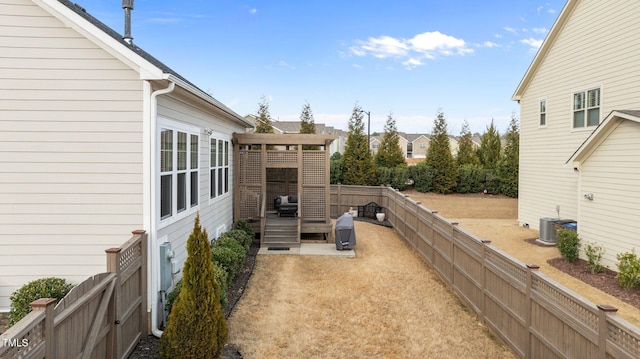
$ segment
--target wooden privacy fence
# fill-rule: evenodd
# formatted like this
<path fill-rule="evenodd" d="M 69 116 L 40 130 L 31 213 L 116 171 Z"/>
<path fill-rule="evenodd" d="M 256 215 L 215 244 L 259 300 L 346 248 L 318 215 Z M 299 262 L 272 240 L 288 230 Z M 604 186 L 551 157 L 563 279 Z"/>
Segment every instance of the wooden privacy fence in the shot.
<path fill-rule="evenodd" d="M 445 282 L 476 312 L 482 322 L 492 329 L 520 358 L 640 358 L 640 329 L 615 315 L 617 309 L 606 305 L 596 305 L 535 270 L 539 267 L 534 264 L 526 264 L 491 245 L 490 241 L 480 239 L 400 192 L 391 188 L 335 185 L 331 188 L 331 214 L 335 217 L 352 207 L 374 201 L 383 206 L 388 220 L 403 239 L 416 249 Z"/>
<path fill-rule="evenodd" d="M 142 335 L 147 335 L 147 317 L 146 302 L 147 284 L 146 280 L 147 234 L 143 231 L 134 231 L 132 238 L 118 248 L 111 248 L 106 250 L 108 272 L 97 274 L 74 287 L 56 306 L 55 299 L 44 298 L 31 303 L 33 311 L 0 336 L 0 358 L 50 359 L 83 358 L 127 358 L 134 349 Z"/>

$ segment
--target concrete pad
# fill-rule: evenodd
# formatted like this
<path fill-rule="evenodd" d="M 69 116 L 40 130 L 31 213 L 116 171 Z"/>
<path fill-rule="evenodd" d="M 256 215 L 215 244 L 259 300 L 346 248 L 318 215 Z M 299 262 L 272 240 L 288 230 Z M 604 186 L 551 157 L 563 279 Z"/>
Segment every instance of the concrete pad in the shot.
<path fill-rule="evenodd" d="M 335 243 L 302 243 L 299 248 L 291 248 L 288 250 L 270 250 L 266 247 L 261 247 L 258 254 L 271 255 L 304 255 L 313 256 L 311 255 L 320 256 L 330 256 L 346 258 L 355 258 L 356 254 L 354 249 L 340 251 L 336 249 Z"/>

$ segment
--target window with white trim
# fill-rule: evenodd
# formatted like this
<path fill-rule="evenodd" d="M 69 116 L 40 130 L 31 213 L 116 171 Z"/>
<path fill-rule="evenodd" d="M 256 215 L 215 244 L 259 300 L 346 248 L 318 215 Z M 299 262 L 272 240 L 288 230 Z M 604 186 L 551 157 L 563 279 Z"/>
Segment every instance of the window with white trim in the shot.
<path fill-rule="evenodd" d="M 585 91 L 577 92 L 573 93 L 573 128 L 583 128 L 598 125 L 600 120 L 600 88 L 596 88 Z"/>
<path fill-rule="evenodd" d="M 199 186 L 198 165 L 199 135 L 167 126 L 162 126 L 160 130 L 160 219 L 166 219 L 198 205 L 198 194 Z"/>
<path fill-rule="evenodd" d="M 539 126 L 546 126 L 546 99 L 542 99 L 540 100 L 539 115 Z"/>
<path fill-rule="evenodd" d="M 228 140 L 212 137 L 210 139 L 210 198 L 216 198 L 229 192 L 229 142 Z"/>

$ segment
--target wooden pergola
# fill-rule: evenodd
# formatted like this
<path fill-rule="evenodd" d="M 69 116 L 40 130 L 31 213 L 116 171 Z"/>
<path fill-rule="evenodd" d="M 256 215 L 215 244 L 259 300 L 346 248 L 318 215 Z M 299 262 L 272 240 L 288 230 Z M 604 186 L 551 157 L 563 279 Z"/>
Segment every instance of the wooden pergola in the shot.
<path fill-rule="evenodd" d="M 247 219 L 254 224 L 254 231 L 261 233 L 261 244 L 265 242 L 265 228 L 269 215 L 274 216 L 274 200 L 277 196 L 294 195 L 298 196 L 297 231 L 294 246 L 300 244 L 300 233 L 322 233 L 329 242 L 333 241 L 330 213 L 330 159 L 329 146 L 338 136 L 315 134 L 233 134 L 234 156 L 234 220 Z"/>

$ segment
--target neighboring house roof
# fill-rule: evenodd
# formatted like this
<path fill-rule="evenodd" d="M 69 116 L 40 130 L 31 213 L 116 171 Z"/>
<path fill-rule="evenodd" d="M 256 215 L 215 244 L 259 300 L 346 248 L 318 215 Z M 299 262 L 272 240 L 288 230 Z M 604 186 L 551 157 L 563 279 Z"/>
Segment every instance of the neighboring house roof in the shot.
<path fill-rule="evenodd" d="M 420 138 L 424 138 L 428 140 L 430 139 L 430 136 L 427 134 L 406 134 L 405 137 L 406 138 L 408 142 L 414 142 L 420 139 Z"/>
<path fill-rule="evenodd" d="M 566 163 L 574 162 L 573 163 L 574 168 L 579 168 L 580 163 L 587 159 L 611 133 L 621 122 L 626 120 L 640 123 L 640 110 L 614 110 L 606 117 L 581 145 L 567 161 Z"/>
<path fill-rule="evenodd" d="M 137 70 L 141 72 L 141 78 L 152 80 L 157 80 L 166 79 L 174 82 L 194 95 L 206 101 L 230 115 L 237 122 L 247 125 L 253 126 L 253 124 L 245 118 L 236 113 L 204 91 L 200 89 L 178 73 L 133 43 L 129 44 L 120 34 L 103 23 L 91 15 L 83 8 L 79 5 L 66 0 L 48 1 L 47 4 L 52 6 L 51 10 L 61 10 L 55 12 L 63 16 L 69 15 L 62 13 L 62 9 L 56 9 L 56 2 L 63 5 L 77 15 L 99 30 L 103 34 L 108 35 L 108 40 L 115 41 L 130 51 L 123 51 L 121 46 L 114 50 L 126 57 L 134 63 L 141 65 Z M 77 21 L 73 22 L 82 28 L 80 30 L 97 35 L 81 23 Z M 141 64 L 140 59 L 148 64 Z"/>
<path fill-rule="evenodd" d="M 556 40 L 557 39 L 566 23 L 579 1 L 580 0 L 568 0 L 556 21 L 547 35 L 545 39 L 517 88 L 512 96 L 512 100 L 520 101 L 524 92 L 533 78 L 543 60 L 553 46 Z"/>

